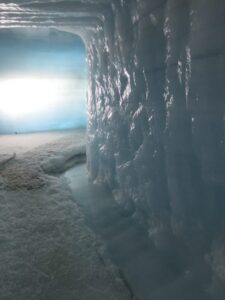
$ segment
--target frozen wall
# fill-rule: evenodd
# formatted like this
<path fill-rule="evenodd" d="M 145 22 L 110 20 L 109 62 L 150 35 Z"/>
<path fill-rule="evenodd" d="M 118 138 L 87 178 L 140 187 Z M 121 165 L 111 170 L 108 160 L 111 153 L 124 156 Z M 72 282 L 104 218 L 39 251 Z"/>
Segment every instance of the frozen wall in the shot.
<path fill-rule="evenodd" d="M 0 26 L 53 26 L 69 32 L 79 33 L 85 41 L 88 54 L 89 73 L 88 117 L 88 168 L 93 180 L 107 183 L 113 191 L 116 200 L 132 215 L 144 225 L 157 250 L 171 267 L 179 275 L 181 287 L 188 282 L 192 288 L 202 289 L 202 295 L 195 294 L 195 299 L 224 299 L 225 291 L 225 240 L 224 236 L 225 224 L 225 165 L 225 87 L 224 83 L 225 73 L 225 18 L 225 0 L 106 0 L 38 1 L 24 0 L 22 5 L 18 6 L 19 0 L 0 8 L 6 12 L 0 22 Z"/>
<path fill-rule="evenodd" d="M 140 1 L 121 1 L 112 5 L 112 10 L 107 12 L 104 29 L 99 28 L 93 36 L 88 48 L 90 69 L 90 82 L 88 103 L 89 117 L 88 142 L 88 167 L 93 179 L 107 183 L 113 191 L 116 199 L 145 225 L 158 250 L 171 260 L 178 271 L 197 274 L 205 283 L 208 268 L 213 271 L 211 280 L 207 287 L 207 295 L 216 299 L 225 295 L 225 291 L 220 290 L 225 283 L 225 245 L 224 241 L 225 219 L 225 167 L 225 134 L 225 87 L 224 83 L 225 73 L 225 38 L 225 1 L 219 1 L 144 0 Z"/>

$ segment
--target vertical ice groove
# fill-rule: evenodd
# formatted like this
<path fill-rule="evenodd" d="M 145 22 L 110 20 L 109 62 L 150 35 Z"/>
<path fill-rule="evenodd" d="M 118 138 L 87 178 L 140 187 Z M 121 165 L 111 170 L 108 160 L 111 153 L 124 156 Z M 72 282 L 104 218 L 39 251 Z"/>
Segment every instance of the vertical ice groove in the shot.
<path fill-rule="evenodd" d="M 98 43 L 92 43 L 99 57 L 91 57 L 90 80 L 95 85 L 102 85 L 105 89 L 92 89 L 89 109 L 94 113 L 96 122 L 91 124 L 89 131 L 95 133 L 89 145 L 89 170 L 95 179 L 106 182 L 112 189 L 116 198 L 124 207 L 145 224 L 156 247 L 163 252 L 167 251 L 172 255 L 178 255 L 186 268 L 190 264 L 183 255 L 181 249 L 185 249 L 187 255 L 196 256 L 201 260 L 205 255 L 211 257 L 208 261 L 213 274 L 225 282 L 225 278 L 218 267 L 219 261 L 225 270 L 224 257 L 224 242 L 222 236 L 216 234 L 218 228 L 221 232 L 225 229 L 224 216 L 221 212 L 225 190 L 222 178 L 225 176 L 224 155 L 224 118 L 225 107 L 224 102 L 225 90 L 221 80 L 225 75 L 222 66 L 225 57 L 216 55 L 224 50 L 224 28 L 223 15 L 225 8 L 223 1 L 218 1 L 218 6 L 213 5 L 212 1 L 201 2 L 170 0 L 163 2 L 154 10 L 156 0 L 142 1 L 117 2 L 113 10 L 114 15 L 113 24 L 106 24 L 114 29 L 113 36 L 99 37 L 98 32 L 93 33 Z M 101 67 L 98 61 L 105 46 L 109 52 L 106 73 Z M 211 296 L 216 297 L 216 288 L 212 282 Z M 107 117 L 104 119 L 104 104 L 107 98 Z M 218 240 L 212 251 L 205 245 L 214 245 L 214 239 Z M 115 40 L 110 47 L 106 46 L 111 40 Z M 100 110 L 95 110 L 97 101 Z M 199 268 L 204 270 L 204 262 Z"/>

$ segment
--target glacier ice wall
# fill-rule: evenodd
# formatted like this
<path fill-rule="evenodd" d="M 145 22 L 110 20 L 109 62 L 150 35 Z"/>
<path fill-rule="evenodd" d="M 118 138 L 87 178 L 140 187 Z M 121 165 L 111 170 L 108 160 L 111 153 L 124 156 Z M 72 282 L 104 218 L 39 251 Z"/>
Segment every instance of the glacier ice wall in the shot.
<path fill-rule="evenodd" d="M 176 257 L 175 267 L 188 269 L 197 268 L 203 278 L 206 264 L 213 269 L 214 274 L 212 286 L 225 283 L 225 251 L 224 236 L 225 224 L 224 220 L 225 178 L 225 87 L 224 83 L 225 73 L 225 58 L 224 54 L 225 44 L 224 1 L 183 1 L 177 0 L 159 1 L 122 1 L 114 4 L 105 19 L 105 27 L 95 31 L 88 45 L 88 58 L 90 66 L 90 81 L 88 103 L 89 118 L 88 141 L 88 167 L 93 178 L 99 181 L 107 182 L 119 202 L 145 225 L 151 238 L 160 252 L 166 256 Z M 216 288 L 216 293 L 211 296 L 216 298 L 225 293 Z"/>
<path fill-rule="evenodd" d="M 142 222 L 159 252 L 173 262 L 173 266 L 188 276 L 192 269 L 200 278 L 209 273 L 207 292 L 212 299 L 222 299 L 225 294 L 225 241 L 224 237 L 225 223 L 225 183 L 225 87 L 224 83 L 225 73 L 225 38 L 225 2 L 221 0 L 102 0 L 38 1 L 24 0 L 22 5 L 19 1 L 11 0 L 0 5 L 0 10 L 5 12 L 0 19 L 0 26 L 50 26 L 66 31 L 80 34 L 85 42 L 89 67 L 88 118 L 88 168 L 93 180 L 106 183 L 112 190 L 116 200 L 131 214 Z"/>

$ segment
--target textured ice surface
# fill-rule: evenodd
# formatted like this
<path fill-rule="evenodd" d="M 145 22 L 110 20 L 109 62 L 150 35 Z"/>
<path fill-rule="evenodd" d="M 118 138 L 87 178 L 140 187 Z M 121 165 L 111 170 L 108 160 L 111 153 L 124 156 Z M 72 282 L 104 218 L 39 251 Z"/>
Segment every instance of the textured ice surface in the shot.
<path fill-rule="evenodd" d="M 3 166 L 0 162 L 0 293 L 0 300 L 23 300 L 27 299 L 42 300 L 72 300 L 77 299 L 94 300 L 117 300 L 130 299 L 129 293 L 116 270 L 109 260 L 103 262 L 101 255 L 103 255 L 101 242 L 85 224 L 83 215 L 74 201 L 68 185 L 65 179 L 53 176 L 46 175 L 41 168 L 41 163 L 48 161 L 55 157 L 64 157 L 65 153 L 71 152 L 71 148 L 75 149 L 85 145 L 84 132 L 58 133 L 53 133 L 52 141 L 47 141 L 45 137 L 51 138 L 51 134 L 43 134 L 41 144 L 27 151 L 18 154 L 18 156 Z M 35 141 L 36 134 L 32 137 Z M 41 139 L 39 133 L 39 144 Z M 0 159 L 4 155 L 0 154 Z"/>
<path fill-rule="evenodd" d="M 193 299 L 224 299 L 225 274 L 224 207 L 225 188 L 224 184 L 225 172 L 225 100 L 224 70 L 225 28 L 224 18 L 225 10 L 225 2 L 221 0 L 119 0 L 105 1 L 101 0 L 47 1 L 43 2 L 26 0 L 19 7 L 20 1 L 9 1 L 0 6 L 5 13 L 1 15 L 1 26 L 54 26 L 63 30 L 80 33 L 86 43 L 90 75 L 88 99 L 88 167 L 93 179 L 107 183 L 113 191 L 118 202 L 143 223 L 157 249 L 180 275 L 180 287 L 197 288 L 203 294 L 193 293 Z M 204 280 L 195 284 L 192 274 Z M 163 299 L 171 299 L 167 289 Z M 181 299 L 178 292 L 177 299 Z"/>
<path fill-rule="evenodd" d="M 90 81 L 89 93 L 88 166 L 93 178 L 98 181 L 107 182 L 119 202 L 145 225 L 153 242 L 160 252 L 180 275 L 180 289 L 185 291 L 185 285 L 194 290 L 192 298 L 201 299 L 222 299 L 225 295 L 224 233 L 225 161 L 225 130 L 224 47 L 225 26 L 224 21 L 225 5 L 224 1 L 179 1 L 123 1 L 114 3 L 111 19 L 107 14 L 105 28 L 99 29 L 89 45 Z M 185 295 L 173 295 L 168 287 L 162 299 L 184 299 Z M 193 274 L 197 275 L 203 282 L 195 282 Z"/>

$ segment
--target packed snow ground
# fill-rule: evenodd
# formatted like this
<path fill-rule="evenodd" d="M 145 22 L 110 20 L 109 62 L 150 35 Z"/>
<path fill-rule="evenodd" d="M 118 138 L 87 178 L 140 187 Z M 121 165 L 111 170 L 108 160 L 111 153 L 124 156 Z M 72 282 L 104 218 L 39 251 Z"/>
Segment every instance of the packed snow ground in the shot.
<path fill-rule="evenodd" d="M 0 136 L 0 271 L 0 300 L 101 300 L 117 300 L 130 299 L 130 293 L 112 263 L 103 259 L 104 246 L 87 225 L 81 212 L 74 200 L 66 178 L 58 175 L 76 163 L 85 160 L 85 132 L 81 130 L 73 131 L 48 133 L 28 135 Z"/>
<path fill-rule="evenodd" d="M 79 133 L 79 138 L 83 138 L 84 129 L 80 129 L 75 132 L 73 130 L 57 131 L 37 133 L 19 134 L 4 135 L 0 135 L 0 155 L 6 154 L 6 153 L 15 151 L 17 154 L 21 154 L 28 151 L 38 147 L 41 146 L 57 141 L 62 138 L 65 140 L 68 137 L 70 137 L 74 135 L 77 137 L 79 132 L 81 135 Z M 76 143 L 75 140 L 74 143 Z"/>

